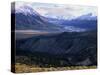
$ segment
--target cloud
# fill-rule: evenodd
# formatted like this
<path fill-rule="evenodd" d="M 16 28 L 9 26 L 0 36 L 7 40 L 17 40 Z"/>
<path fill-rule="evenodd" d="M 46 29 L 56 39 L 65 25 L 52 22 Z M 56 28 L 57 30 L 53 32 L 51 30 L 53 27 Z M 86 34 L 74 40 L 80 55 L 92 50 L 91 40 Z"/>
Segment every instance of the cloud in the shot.
<path fill-rule="evenodd" d="M 82 6 L 74 6 L 64 5 L 66 6 L 62 5 L 64 6 L 52 7 L 50 9 L 49 5 L 48 7 L 43 6 L 45 7 L 39 7 L 34 9 L 37 11 L 42 15 L 46 15 L 49 16 L 50 14 L 50 16 L 52 15 L 55 16 L 53 15 L 58 16 L 63 16 L 70 19 L 72 18 L 76 18 L 77 17 L 85 14 L 92 13 L 93 16 L 97 16 L 97 8 L 96 7 Z M 47 14 L 48 14 L 49 15 L 47 15 Z"/>

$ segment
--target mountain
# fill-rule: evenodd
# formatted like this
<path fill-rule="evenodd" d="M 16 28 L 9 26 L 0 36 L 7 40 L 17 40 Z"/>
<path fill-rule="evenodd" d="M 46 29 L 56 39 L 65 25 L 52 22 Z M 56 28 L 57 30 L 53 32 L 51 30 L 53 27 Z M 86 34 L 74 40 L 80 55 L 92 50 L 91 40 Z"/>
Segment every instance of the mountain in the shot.
<path fill-rule="evenodd" d="M 96 31 L 90 31 L 88 32 L 65 32 L 60 34 L 48 36 L 50 34 L 46 35 L 42 35 L 29 38 L 25 39 L 19 39 L 21 40 L 17 39 L 16 42 L 16 50 L 17 54 L 20 54 L 20 51 L 22 51 L 22 54 L 25 50 L 27 54 L 27 52 L 35 53 L 36 52 L 38 56 L 38 52 L 40 54 L 44 53 L 42 54 L 46 57 L 48 56 L 52 57 L 52 55 L 54 59 L 56 56 L 58 60 L 60 58 L 64 61 L 68 60 L 66 61 L 72 64 L 70 65 L 96 65 L 96 51 L 97 53 L 96 48 L 97 44 L 96 42 L 97 40 L 96 35 L 97 37 Z M 88 63 L 85 62 L 89 61 L 88 62 Z"/>
<path fill-rule="evenodd" d="M 48 31 L 60 31 L 62 28 L 59 26 L 53 25 L 55 24 L 50 23 L 43 17 L 32 8 L 26 5 L 25 6 L 21 6 L 21 7 L 15 9 L 15 12 L 12 11 L 12 15 L 11 13 L 12 17 L 15 15 L 15 22 L 16 30 L 38 30 L 43 31 L 41 30 Z"/>
<path fill-rule="evenodd" d="M 69 20 L 63 19 L 51 18 L 47 18 L 48 21 L 54 24 L 57 24 L 61 26 L 64 26 L 65 30 L 67 28 L 68 29 L 69 27 L 69 29 L 72 28 L 73 28 L 73 31 L 78 30 L 79 31 L 83 30 L 82 31 L 90 30 L 97 29 L 97 16 L 93 16 L 90 12 L 89 14 L 82 15 L 74 19 Z"/>
<path fill-rule="evenodd" d="M 53 18 L 49 18 L 48 16 L 48 18 L 44 16 L 42 16 L 30 6 L 26 5 L 22 5 L 24 6 L 16 7 L 16 9 L 13 9 L 12 7 L 12 18 L 15 14 L 15 22 L 16 30 L 34 30 L 43 31 L 56 32 L 54 31 L 59 32 L 65 32 L 63 31 L 68 32 L 82 32 L 87 30 L 96 29 L 96 27 L 97 21 L 95 16 L 92 16 L 92 14 L 83 15 L 75 19 L 70 20 L 62 19 L 61 18 L 63 17 L 60 17 L 60 19 Z"/>
<path fill-rule="evenodd" d="M 12 10 L 11 16 L 14 17 L 15 15 L 15 21 L 16 31 L 15 29 L 16 35 L 16 57 L 18 56 L 20 59 L 20 56 L 27 56 L 33 61 L 31 61 L 27 63 L 32 64 L 33 63 L 42 65 L 41 64 L 45 65 L 49 63 L 53 65 L 57 64 L 57 67 L 61 65 L 61 66 L 86 65 L 97 65 L 97 35 L 96 31 L 97 27 L 97 21 L 96 17 L 95 17 L 90 14 L 83 15 L 77 18 L 69 20 L 63 19 L 61 19 L 63 17 L 60 17 L 60 19 L 53 18 L 42 16 L 30 6 L 28 5 L 22 5 L 24 6 L 16 7 L 17 8 Z M 20 61 L 20 60 L 16 60 L 19 61 Z M 23 63 L 23 60 L 21 60 L 22 61 Z M 15 10 L 15 12 L 13 11 Z"/>
<path fill-rule="evenodd" d="M 89 13 L 78 17 L 77 19 L 84 20 L 97 20 L 97 16 L 92 14 L 93 13 Z"/>

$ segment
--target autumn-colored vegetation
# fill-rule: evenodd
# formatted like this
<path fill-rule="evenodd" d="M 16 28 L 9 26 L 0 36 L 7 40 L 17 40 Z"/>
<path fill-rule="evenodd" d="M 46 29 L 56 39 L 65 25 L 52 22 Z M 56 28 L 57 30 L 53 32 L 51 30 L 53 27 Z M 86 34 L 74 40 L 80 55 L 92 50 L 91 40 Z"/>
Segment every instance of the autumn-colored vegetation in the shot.
<path fill-rule="evenodd" d="M 95 66 L 73 66 L 59 67 L 48 67 L 50 68 L 42 67 L 42 68 L 38 66 L 32 65 L 31 66 L 29 65 L 24 64 L 16 63 L 15 68 L 15 72 L 18 73 L 23 73 L 27 72 L 25 73 L 34 72 L 39 72 L 52 71 L 59 71 L 70 70 L 74 70 L 87 69 L 95 69 L 97 67 Z"/>

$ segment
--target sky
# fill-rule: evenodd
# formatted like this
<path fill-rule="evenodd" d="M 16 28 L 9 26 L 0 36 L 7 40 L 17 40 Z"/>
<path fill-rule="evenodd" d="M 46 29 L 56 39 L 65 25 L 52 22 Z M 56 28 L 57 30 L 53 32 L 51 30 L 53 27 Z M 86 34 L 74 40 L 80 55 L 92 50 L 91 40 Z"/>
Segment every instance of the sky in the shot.
<path fill-rule="evenodd" d="M 97 7 L 93 6 L 88 6 L 74 5 L 59 4 L 55 4 L 43 3 L 34 3 L 30 2 L 32 3 L 26 2 L 16 2 L 16 9 L 17 9 L 23 6 L 28 6 L 32 8 L 36 11 L 43 16 L 55 18 L 62 18 L 71 19 L 76 18 L 82 15 L 90 14 L 91 12 L 92 16 L 97 16 Z"/>

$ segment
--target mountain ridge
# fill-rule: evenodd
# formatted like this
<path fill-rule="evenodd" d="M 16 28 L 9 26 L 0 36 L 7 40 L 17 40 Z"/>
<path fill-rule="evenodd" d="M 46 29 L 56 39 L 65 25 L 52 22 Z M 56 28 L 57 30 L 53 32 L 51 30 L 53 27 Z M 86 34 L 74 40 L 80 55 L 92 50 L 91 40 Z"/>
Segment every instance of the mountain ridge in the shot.
<path fill-rule="evenodd" d="M 96 41 L 97 39 L 96 37 L 97 35 L 95 31 L 91 31 L 89 32 L 77 32 L 79 33 L 75 32 L 76 33 L 72 32 L 73 33 L 69 32 L 64 32 L 60 34 L 53 36 L 47 36 L 45 35 L 33 37 L 21 40 L 16 40 L 16 52 L 17 50 L 20 51 L 18 50 L 23 51 L 28 51 L 32 53 L 37 52 L 44 53 L 44 54 L 46 53 L 54 56 L 58 56 L 59 59 L 60 55 L 64 60 L 65 56 L 67 60 L 68 58 L 69 62 L 73 62 L 73 65 L 77 65 L 79 62 L 87 60 L 88 57 L 89 61 L 90 62 L 92 62 L 84 65 L 87 65 L 94 64 L 94 61 L 96 64 L 96 43 L 97 45 Z"/>

